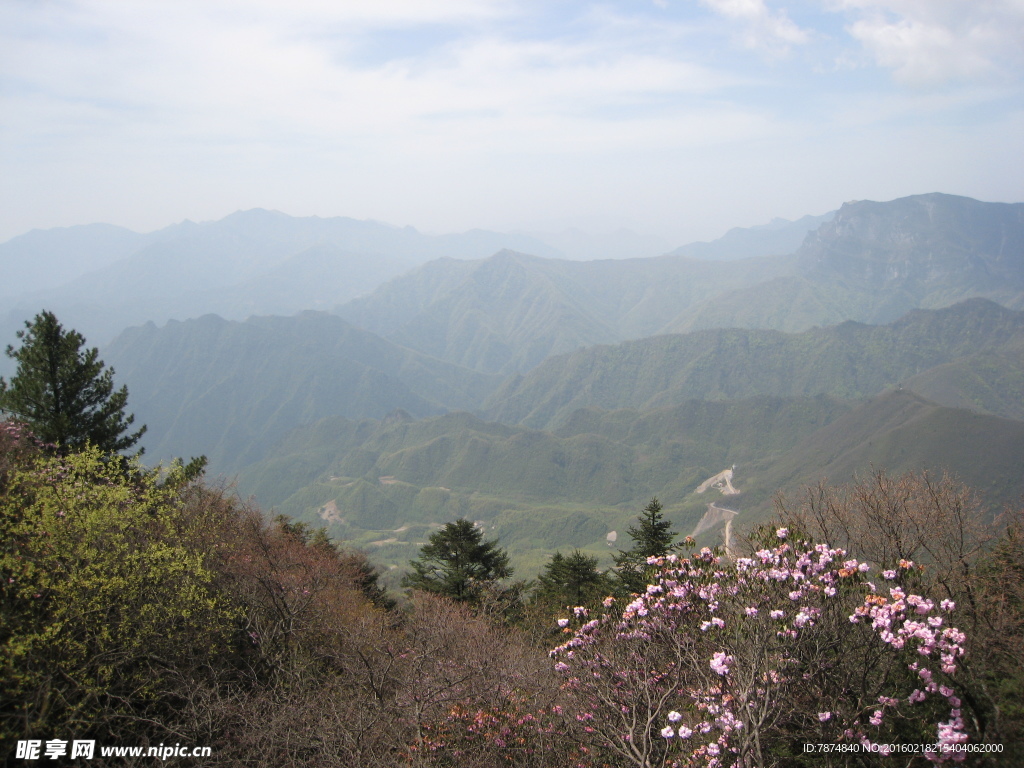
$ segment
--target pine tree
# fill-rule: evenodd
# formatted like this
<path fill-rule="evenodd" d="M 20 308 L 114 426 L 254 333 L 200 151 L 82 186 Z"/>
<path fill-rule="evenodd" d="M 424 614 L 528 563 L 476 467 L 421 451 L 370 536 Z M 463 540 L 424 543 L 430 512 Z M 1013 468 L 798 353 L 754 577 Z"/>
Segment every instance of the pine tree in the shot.
<path fill-rule="evenodd" d="M 577 549 L 569 557 L 556 552 L 545 566 L 544 572 L 539 575 L 536 593 L 538 599 L 557 604 L 562 607 L 567 605 L 578 606 L 592 605 L 612 593 L 614 587 L 610 577 L 598 570 L 598 558 L 587 555 Z"/>
<path fill-rule="evenodd" d="M 428 543 L 422 547 L 418 559 L 409 562 L 414 571 L 403 578 L 402 586 L 443 595 L 460 602 L 477 602 L 486 590 L 513 573 L 507 553 L 497 546 L 497 541 L 484 541 L 483 532 L 468 520 L 462 519 L 447 524 L 429 537 Z"/>
<path fill-rule="evenodd" d="M 653 498 L 638 517 L 639 525 L 628 528 L 628 532 L 634 543 L 632 548 L 614 557 L 617 575 L 625 591 L 629 593 L 641 593 L 647 584 L 648 558 L 665 556 L 676 549 L 675 541 L 676 533 L 671 530 L 671 523 L 664 519 L 660 502 Z"/>
<path fill-rule="evenodd" d="M 17 372 L 10 382 L 0 379 L 0 409 L 25 422 L 40 441 L 55 445 L 61 453 L 78 451 L 90 443 L 109 455 L 131 448 L 146 430 L 145 426 L 133 433 L 127 433 L 135 418 L 124 413 L 128 395 L 126 386 L 114 391 L 112 368 L 105 368 L 96 348 L 84 349 L 85 337 L 73 330 L 65 331 L 53 313 L 44 310 L 16 334 L 22 342 L 20 349 L 8 346 L 5 354 L 18 362 Z"/>

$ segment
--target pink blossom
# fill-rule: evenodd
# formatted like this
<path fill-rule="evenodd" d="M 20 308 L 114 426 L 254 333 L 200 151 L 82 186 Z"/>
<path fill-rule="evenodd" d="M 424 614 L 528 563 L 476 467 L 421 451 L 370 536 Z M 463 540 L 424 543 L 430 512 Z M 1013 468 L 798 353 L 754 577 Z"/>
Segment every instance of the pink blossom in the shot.
<path fill-rule="evenodd" d="M 720 675 L 725 676 L 729 671 L 729 667 L 734 661 L 733 657 L 721 651 L 714 654 L 710 663 L 711 669 Z"/>
<path fill-rule="evenodd" d="M 819 712 L 817 716 L 820 722 L 825 722 L 832 718 L 832 714 L 829 710 L 824 712 Z"/>

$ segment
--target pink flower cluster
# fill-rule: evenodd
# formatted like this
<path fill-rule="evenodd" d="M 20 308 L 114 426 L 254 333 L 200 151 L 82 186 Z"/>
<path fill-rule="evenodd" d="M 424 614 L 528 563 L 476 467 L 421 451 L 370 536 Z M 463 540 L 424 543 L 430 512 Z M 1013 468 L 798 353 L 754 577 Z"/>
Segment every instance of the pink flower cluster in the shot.
<path fill-rule="evenodd" d="M 587 716 L 601 718 L 601 708 L 619 700 L 622 713 L 636 705 L 635 692 L 663 687 L 665 705 L 675 705 L 657 732 L 672 750 L 682 750 L 680 764 L 711 767 L 743 761 L 743 738 L 759 711 L 769 710 L 785 688 L 813 676 L 790 651 L 805 633 L 814 633 L 831 601 L 851 598 L 866 585 L 871 591 L 842 626 L 865 624 L 895 653 L 914 652 L 911 669 L 919 674 L 923 686 L 907 695 L 881 695 L 862 726 L 859 713 L 819 712 L 815 715 L 823 728 L 834 729 L 834 737 L 869 742 L 864 726 L 881 727 L 889 712 L 912 706 L 937 692 L 951 704 L 950 720 L 936 724 L 939 743 L 959 743 L 967 738 L 955 691 L 937 681 L 936 674 L 952 675 L 963 652 L 964 633 L 946 625 L 932 600 L 905 592 L 897 583 L 885 598 L 865 579 L 872 566 L 847 556 L 843 550 L 799 540 L 799 534 L 779 528 L 772 545 L 728 564 L 706 547 L 687 559 L 674 555 L 648 560 L 660 570 L 656 581 L 629 602 L 618 616 L 609 612 L 579 625 L 570 639 L 550 652 L 558 661 L 556 669 L 568 678 L 567 686 L 590 702 Z M 653 669 L 642 660 L 666 643 L 705 660 L 703 670 Z M 631 648 L 637 662 L 622 666 L 608 644 Z M 752 632 L 761 639 L 758 653 L 745 653 L 741 638 Z M 914 567 L 910 561 L 901 561 L 897 570 L 883 574 L 892 583 Z M 936 763 L 954 759 L 964 752 L 945 752 L 928 756 Z M 948 599 L 938 604 L 943 612 L 956 608 Z M 940 663 L 936 672 L 922 664 L 933 659 Z M 637 739 L 637 733 L 618 735 L 624 742 Z M 739 679 L 764 681 L 742 688 Z M 588 618 L 585 612 L 576 609 L 575 619 Z M 765 639 L 771 639 L 771 650 L 765 653 Z"/>
<path fill-rule="evenodd" d="M 950 705 L 950 720 L 938 725 L 937 736 L 939 745 L 961 744 L 968 739 L 960 708 L 961 702 L 951 687 L 937 683 L 934 670 L 924 664 L 937 657 L 941 673 L 952 676 L 957 670 L 956 660 L 964 655 L 965 634 L 952 626 L 943 628 L 944 618 L 934 614 L 936 606 L 933 601 L 918 595 L 907 593 L 899 586 L 889 589 L 889 598 L 875 594 L 867 595 L 863 604 L 857 607 L 850 617 L 850 622 L 857 623 L 863 618 L 870 619 L 872 627 L 883 641 L 896 649 L 911 648 L 922 658 L 908 664 L 908 668 L 917 674 L 924 684 L 924 689 L 914 689 L 906 700 L 912 705 L 925 701 L 929 693 L 942 695 Z M 884 708 L 898 703 L 890 699 L 882 702 L 883 708 L 875 711 L 870 721 L 872 725 L 879 725 L 884 717 Z M 950 600 L 942 600 L 939 607 L 946 612 L 952 611 L 956 605 Z M 963 760 L 964 752 L 949 752 L 953 760 Z M 925 753 L 933 761 L 944 759 L 944 754 Z M 901 568 L 910 569 L 914 564 L 909 561 L 900 561 Z"/>

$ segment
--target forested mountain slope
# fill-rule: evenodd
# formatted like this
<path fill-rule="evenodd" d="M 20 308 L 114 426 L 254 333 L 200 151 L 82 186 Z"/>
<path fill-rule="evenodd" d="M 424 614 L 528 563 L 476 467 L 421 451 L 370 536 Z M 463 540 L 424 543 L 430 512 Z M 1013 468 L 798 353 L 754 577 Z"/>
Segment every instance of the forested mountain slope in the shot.
<path fill-rule="evenodd" d="M 152 461 L 204 453 L 210 458 L 213 471 L 231 471 L 263 457 L 268 447 L 293 427 L 331 415 L 379 417 L 398 407 L 420 417 L 442 413 L 450 409 L 476 409 L 498 380 L 407 350 L 325 313 L 308 312 L 292 317 L 254 317 L 244 322 L 230 321 L 211 315 L 181 323 L 172 321 L 161 329 L 152 324 L 127 330 L 102 353 L 131 391 L 131 406 L 139 422 L 150 425 L 144 444 Z"/>
<path fill-rule="evenodd" d="M 837 484 L 882 467 L 892 472 L 928 470 L 938 476 L 947 471 L 979 490 L 990 514 L 1024 493 L 1020 456 L 1024 454 L 1024 422 L 942 407 L 906 391 L 892 391 L 858 404 L 826 397 L 763 397 L 715 402 L 694 400 L 655 410 L 576 411 L 563 427 L 552 432 L 489 423 L 464 413 L 417 420 L 397 412 L 382 420 L 348 420 L 336 417 L 294 430 L 275 447 L 267 459 L 241 470 L 238 489 L 283 513 L 326 528 L 331 535 L 366 546 L 379 561 L 402 566 L 437 524 L 460 517 L 476 520 L 499 534 L 519 565 L 533 569 L 557 548 L 580 547 L 607 558 L 609 532 L 622 534 L 651 495 L 661 499 L 677 531 L 691 533 L 712 503 L 737 512 L 737 524 L 756 522 L 771 513 L 773 495 L 781 489 L 792 498 L 824 477 Z M 732 466 L 736 494 L 723 496 L 718 490 L 697 493 L 703 481 Z M 712 526 L 701 540 L 718 544 L 719 529 Z"/>
<path fill-rule="evenodd" d="M 773 462 L 760 480 L 763 489 L 774 487 L 787 490 L 792 497 L 802 486 L 811 485 L 826 477 L 830 482 L 847 482 L 855 475 L 864 475 L 877 468 L 891 472 L 928 470 L 936 477 L 947 472 L 979 493 L 986 515 L 999 514 L 1005 505 L 1018 504 L 1024 492 L 1024 422 L 938 405 L 912 392 L 904 390 L 887 392 L 840 416 L 817 432 L 805 438 L 777 462 Z"/>
<path fill-rule="evenodd" d="M 636 512 L 653 494 L 666 499 L 681 522 L 692 527 L 710 499 L 691 493 L 704 478 L 733 463 L 747 465 L 781 458 L 789 449 L 850 410 L 851 405 L 828 398 L 755 398 L 745 401 L 716 403 L 693 401 L 652 413 L 580 411 L 573 423 L 554 433 L 486 422 L 465 412 L 418 420 L 399 412 L 380 420 L 331 418 L 295 430 L 272 449 L 268 458 L 239 472 L 239 491 L 299 519 L 327 527 L 330 534 L 370 546 L 376 558 L 402 565 L 435 524 L 459 517 L 483 521 L 501 532 L 502 541 L 518 556 L 537 561 L 558 547 L 590 546 L 607 552 L 606 535 L 611 529 L 623 532 Z"/>
<path fill-rule="evenodd" d="M 916 310 L 889 325 L 871 326 L 850 322 L 831 328 L 815 328 L 796 335 L 764 330 L 718 329 L 649 338 L 610 346 L 600 346 L 549 359 L 525 376 L 509 378 L 487 403 L 484 413 L 498 421 L 546 429 L 561 424 L 579 407 L 653 409 L 691 399 L 733 399 L 758 395 L 801 396 L 824 394 L 845 398 L 866 398 L 926 371 L 961 358 L 981 354 L 996 359 L 1018 360 L 1024 331 L 1024 313 L 1008 310 L 984 299 L 974 299 L 944 310 Z M 1004 401 L 1012 404 L 1012 397 L 1006 393 L 990 401 L 994 408 Z"/>

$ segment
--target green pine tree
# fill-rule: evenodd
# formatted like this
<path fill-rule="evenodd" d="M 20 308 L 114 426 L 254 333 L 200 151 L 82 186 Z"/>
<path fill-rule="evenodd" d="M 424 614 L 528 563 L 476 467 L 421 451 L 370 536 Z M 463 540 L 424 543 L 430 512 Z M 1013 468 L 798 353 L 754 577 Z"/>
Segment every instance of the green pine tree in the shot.
<path fill-rule="evenodd" d="M 614 584 L 606 574 L 598 570 L 598 558 L 586 555 L 576 548 L 571 555 L 565 556 L 558 552 L 553 555 L 538 578 L 538 584 L 535 594 L 539 600 L 561 606 L 586 606 L 595 604 L 614 591 Z"/>
<path fill-rule="evenodd" d="M 417 559 L 410 561 L 413 572 L 406 575 L 401 583 L 405 587 L 440 594 L 460 602 L 478 602 L 485 592 L 496 585 L 498 581 L 511 576 L 513 572 L 506 552 L 497 546 L 497 541 L 484 541 L 483 532 L 468 520 L 462 519 L 447 524 L 429 537 L 428 543 L 423 546 Z"/>
<path fill-rule="evenodd" d="M 135 417 L 124 413 L 128 395 L 126 386 L 114 391 L 113 369 L 105 368 L 96 348 L 84 349 L 85 337 L 73 330 L 65 331 L 53 313 L 44 310 L 16 334 L 22 342 L 20 349 L 9 345 L 5 353 L 18 363 L 17 373 L 8 383 L 0 377 L 0 409 L 25 422 L 37 437 L 45 443 L 54 444 L 61 453 L 75 452 L 90 443 L 109 455 L 131 448 L 146 430 L 145 426 L 134 433 L 128 431 Z"/>
<path fill-rule="evenodd" d="M 628 593 L 640 593 L 648 583 L 648 558 L 665 556 L 676 549 L 675 538 L 677 534 L 671 530 L 671 523 L 664 519 L 660 502 L 653 498 L 638 517 L 639 525 L 628 528 L 628 533 L 635 543 L 631 549 L 614 556 L 616 573 L 624 591 Z"/>

